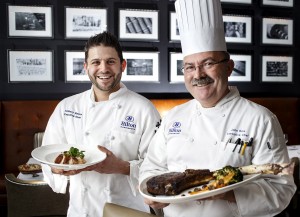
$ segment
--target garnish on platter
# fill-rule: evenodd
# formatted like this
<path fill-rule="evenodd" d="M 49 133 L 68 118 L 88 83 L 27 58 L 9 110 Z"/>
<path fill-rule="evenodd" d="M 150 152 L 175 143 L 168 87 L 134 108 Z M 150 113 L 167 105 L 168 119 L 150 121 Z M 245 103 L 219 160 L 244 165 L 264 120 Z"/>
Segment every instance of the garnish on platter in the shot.
<path fill-rule="evenodd" d="M 85 164 L 86 162 L 86 160 L 84 158 L 85 156 L 83 152 L 86 152 L 84 151 L 80 151 L 78 148 L 72 147 L 68 150 L 70 151 L 65 151 L 60 154 L 55 158 L 54 162 L 57 164 L 72 164 L 70 165 L 77 164 Z"/>
<path fill-rule="evenodd" d="M 193 191 L 189 191 L 189 194 L 195 194 L 220 188 L 233 184 L 243 181 L 243 175 L 239 169 L 231 166 L 226 166 L 219 170 L 216 170 L 213 174 L 213 180 L 206 184 L 200 187 L 196 187 Z"/>

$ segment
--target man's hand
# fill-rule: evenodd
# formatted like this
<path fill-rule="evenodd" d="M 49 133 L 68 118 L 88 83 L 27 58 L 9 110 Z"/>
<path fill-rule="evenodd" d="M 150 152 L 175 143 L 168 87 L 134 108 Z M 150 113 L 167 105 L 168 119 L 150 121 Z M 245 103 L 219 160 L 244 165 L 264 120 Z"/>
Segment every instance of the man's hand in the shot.
<path fill-rule="evenodd" d="M 161 203 L 149 200 L 149 199 L 144 198 L 144 202 L 148 205 L 154 209 L 161 209 L 169 205 L 168 203 Z"/>
<path fill-rule="evenodd" d="M 130 166 L 129 162 L 125 161 L 122 160 L 118 158 L 110 151 L 104 147 L 102 146 L 98 146 L 99 150 L 105 153 L 106 153 L 107 156 L 105 160 L 99 163 L 85 168 L 80 171 L 89 171 L 93 170 L 100 173 L 111 174 L 120 174 L 129 175 L 130 173 Z"/>

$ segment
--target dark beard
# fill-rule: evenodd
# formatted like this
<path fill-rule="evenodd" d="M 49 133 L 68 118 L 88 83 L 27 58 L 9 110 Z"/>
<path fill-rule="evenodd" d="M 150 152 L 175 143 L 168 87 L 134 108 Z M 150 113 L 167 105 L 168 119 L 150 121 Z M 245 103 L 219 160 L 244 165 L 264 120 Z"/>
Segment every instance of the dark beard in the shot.
<path fill-rule="evenodd" d="M 96 81 L 97 78 L 93 78 L 89 73 L 87 73 L 89 77 L 90 80 L 94 86 L 98 89 L 102 91 L 106 91 L 109 92 L 113 90 L 120 82 L 121 81 L 122 73 L 119 73 L 118 75 L 112 84 L 106 88 L 105 89 L 100 86 Z"/>

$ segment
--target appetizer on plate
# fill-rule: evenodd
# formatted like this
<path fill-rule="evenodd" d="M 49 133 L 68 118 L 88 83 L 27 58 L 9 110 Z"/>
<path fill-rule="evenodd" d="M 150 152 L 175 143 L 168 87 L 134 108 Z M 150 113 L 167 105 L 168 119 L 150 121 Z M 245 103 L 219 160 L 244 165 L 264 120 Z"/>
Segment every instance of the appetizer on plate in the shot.
<path fill-rule="evenodd" d="M 86 162 L 86 160 L 84 158 L 85 156 L 83 152 L 86 152 L 84 151 L 80 151 L 78 148 L 72 147 L 68 150 L 70 151 L 65 151 L 60 154 L 55 158 L 54 162 L 57 164 L 67 164 L 71 165 L 78 164 L 85 164 Z"/>
<path fill-rule="evenodd" d="M 21 164 L 23 165 L 19 165 L 18 168 L 19 172 L 21 172 L 23 174 L 32 174 L 42 172 L 42 169 L 40 164 Z"/>

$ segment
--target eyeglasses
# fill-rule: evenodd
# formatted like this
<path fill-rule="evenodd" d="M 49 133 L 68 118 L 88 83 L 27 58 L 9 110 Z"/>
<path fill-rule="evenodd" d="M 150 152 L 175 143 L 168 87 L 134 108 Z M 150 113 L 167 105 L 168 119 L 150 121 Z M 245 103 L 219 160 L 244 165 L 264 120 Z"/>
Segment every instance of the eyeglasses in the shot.
<path fill-rule="evenodd" d="M 182 67 L 181 69 L 182 73 L 190 73 L 194 71 L 199 67 L 201 69 L 205 71 L 207 71 L 211 69 L 216 65 L 222 63 L 227 62 L 230 60 L 228 59 L 223 59 L 223 60 L 215 62 L 216 61 L 210 61 L 204 62 L 204 63 L 197 66 L 188 64 Z"/>

